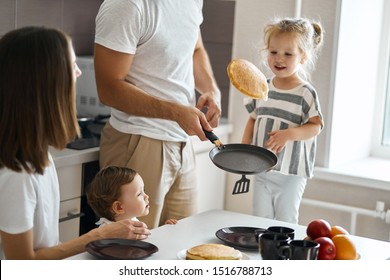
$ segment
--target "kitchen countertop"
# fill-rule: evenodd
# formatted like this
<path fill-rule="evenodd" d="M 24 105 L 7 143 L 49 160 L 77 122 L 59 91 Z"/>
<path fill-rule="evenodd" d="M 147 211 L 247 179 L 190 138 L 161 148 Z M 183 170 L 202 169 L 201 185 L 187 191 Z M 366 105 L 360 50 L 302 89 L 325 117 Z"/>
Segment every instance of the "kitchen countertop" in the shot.
<path fill-rule="evenodd" d="M 178 253 L 193 246 L 206 243 L 224 243 L 214 235 L 219 229 L 227 227 L 240 226 L 266 228 L 277 225 L 290 227 L 295 229 L 295 239 L 303 239 L 306 235 L 306 226 L 298 225 L 254 216 L 233 212 L 221 210 L 211 210 L 178 221 L 177 225 L 166 225 L 153 229 L 149 238 L 143 241 L 155 244 L 160 250 L 146 259 L 149 260 L 173 260 L 178 259 Z M 381 260 L 390 259 L 390 242 L 381 241 L 352 235 L 351 236 L 356 246 L 361 260 Z M 257 260 L 261 258 L 257 250 L 239 249 L 252 260 Z M 68 259 L 81 260 L 92 260 L 96 258 L 87 252 L 85 252 Z"/>
<path fill-rule="evenodd" d="M 69 149 L 67 148 L 63 150 L 59 150 L 55 149 L 51 146 L 49 150 L 53 158 L 56 168 L 88 162 L 98 160 L 99 156 L 99 147 L 81 150 Z"/>

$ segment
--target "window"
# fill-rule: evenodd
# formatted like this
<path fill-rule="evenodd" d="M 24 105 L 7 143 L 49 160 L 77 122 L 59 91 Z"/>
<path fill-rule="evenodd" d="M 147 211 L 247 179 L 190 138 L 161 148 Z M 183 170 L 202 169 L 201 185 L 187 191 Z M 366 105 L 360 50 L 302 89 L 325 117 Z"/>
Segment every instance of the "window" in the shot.
<path fill-rule="evenodd" d="M 376 108 L 378 109 L 374 118 L 375 128 L 373 136 L 372 155 L 375 157 L 390 159 L 390 21 L 389 17 L 390 13 L 390 5 L 389 1 L 384 1 L 382 28 L 382 36 L 380 44 L 379 57 L 378 74 L 377 97 L 378 99 Z"/>
<path fill-rule="evenodd" d="M 381 144 L 385 148 L 390 148 L 390 60 L 389 62 L 388 69 L 389 76 L 388 74 L 387 81 L 387 86 L 385 102 L 385 109 L 383 123 L 383 132 Z"/>
<path fill-rule="evenodd" d="M 337 25 L 336 44 L 337 55 L 333 58 L 335 63 L 333 72 L 335 75 L 334 90 L 330 100 L 330 121 L 328 121 L 328 137 L 327 150 L 324 154 L 328 157 L 324 165 L 316 165 L 314 177 L 321 180 L 336 182 L 377 189 L 389 190 L 390 175 L 388 171 L 390 166 L 390 147 L 383 144 L 389 129 L 390 120 L 388 116 L 390 107 L 390 1 L 380 0 L 353 0 L 349 1 L 336 1 L 341 4 L 339 21 Z"/>

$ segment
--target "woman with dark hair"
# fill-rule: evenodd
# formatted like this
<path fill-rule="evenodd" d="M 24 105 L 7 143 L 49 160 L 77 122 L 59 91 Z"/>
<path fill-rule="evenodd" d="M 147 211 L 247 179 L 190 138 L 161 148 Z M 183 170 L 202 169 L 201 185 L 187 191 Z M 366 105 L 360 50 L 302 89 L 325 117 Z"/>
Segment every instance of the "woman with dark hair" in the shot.
<path fill-rule="evenodd" d="M 106 227 L 95 229 L 73 240 L 60 244 L 59 239 L 58 225 L 59 217 L 59 184 L 53 160 L 49 152 L 49 145 L 59 149 L 65 148 L 67 143 L 78 135 L 79 131 L 76 114 L 75 93 L 75 80 L 81 73 L 75 62 L 75 56 L 70 37 L 59 30 L 41 27 L 26 27 L 6 33 L 0 40 L 0 194 L 0 258 L 13 259 L 62 259 L 83 252 L 87 243 L 104 238 L 133 238 L 145 239 L 150 233 L 145 224 L 138 221 L 125 220 L 111 224 Z"/>

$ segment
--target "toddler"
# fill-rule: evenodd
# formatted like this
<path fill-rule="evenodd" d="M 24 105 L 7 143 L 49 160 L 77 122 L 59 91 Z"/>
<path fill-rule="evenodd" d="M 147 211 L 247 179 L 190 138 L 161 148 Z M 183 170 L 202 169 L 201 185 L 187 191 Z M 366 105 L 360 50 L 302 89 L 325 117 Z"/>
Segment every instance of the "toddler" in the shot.
<path fill-rule="evenodd" d="M 89 205 L 100 219 L 96 224 L 101 226 L 116 221 L 127 219 L 137 220 L 137 217 L 145 216 L 149 214 L 149 197 L 144 191 L 144 182 L 140 175 L 134 170 L 128 167 L 108 166 L 99 171 L 89 186 L 87 197 Z M 175 224 L 178 222 L 174 219 L 168 219 L 165 224 Z"/>

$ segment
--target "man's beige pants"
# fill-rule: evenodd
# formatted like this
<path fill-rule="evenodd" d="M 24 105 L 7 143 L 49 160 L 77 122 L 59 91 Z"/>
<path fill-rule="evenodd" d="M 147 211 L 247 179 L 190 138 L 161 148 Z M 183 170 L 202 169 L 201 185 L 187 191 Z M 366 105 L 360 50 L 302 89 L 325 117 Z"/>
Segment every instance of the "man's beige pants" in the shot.
<path fill-rule="evenodd" d="M 99 160 L 101 168 L 109 165 L 126 166 L 132 168 L 141 175 L 145 185 L 145 193 L 149 195 L 150 211 L 148 215 L 144 217 L 137 217 L 142 221 L 146 223 L 150 229 L 158 226 L 164 224 L 168 218 L 179 219 L 192 215 L 196 213 L 197 197 L 195 162 L 195 156 L 191 141 L 183 142 L 171 142 L 158 140 L 138 135 L 122 133 L 113 128 L 108 122 L 102 130 L 100 142 L 100 151 Z"/>

